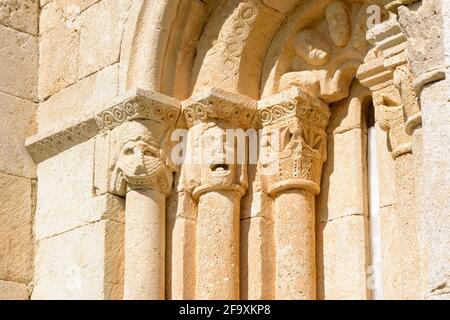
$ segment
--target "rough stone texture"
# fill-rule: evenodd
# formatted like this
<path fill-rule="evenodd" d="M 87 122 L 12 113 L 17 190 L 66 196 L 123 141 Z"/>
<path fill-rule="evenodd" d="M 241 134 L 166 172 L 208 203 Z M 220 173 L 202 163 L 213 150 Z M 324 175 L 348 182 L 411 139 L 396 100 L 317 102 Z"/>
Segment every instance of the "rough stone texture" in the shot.
<path fill-rule="evenodd" d="M 239 247 L 235 247 L 239 242 L 239 196 L 236 192 L 230 191 L 218 191 L 214 192 L 209 192 L 201 196 L 198 206 L 198 210 L 196 242 L 196 299 L 203 300 L 208 299 L 220 299 L 231 300 L 239 298 Z"/>
<path fill-rule="evenodd" d="M 319 298 L 328 300 L 343 299 L 369 299 L 370 297 L 366 284 L 367 279 L 366 274 L 369 264 L 369 250 L 367 238 L 368 232 L 368 220 L 366 216 L 358 215 L 353 216 L 347 216 L 323 223 L 321 223 L 317 226 L 318 232 L 318 247 L 324 247 L 318 253 L 318 261 L 319 277 L 323 277 L 323 284 L 319 282 L 318 293 Z"/>
<path fill-rule="evenodd" d="M 118 62 L 119 58 L 124 23 L 126 18 L 130 0 L 104 0 L 86 10 L 82 15 L 81 20 L 80 56 L 79 77 L 82 78 L 108 65 Z"/>
<path fill-rule="evenodd" d="M 62 23 L 68 26 L 78 26 L 81 24 L 80 20 L 80 16 L 82 12 L 92 5 L 100 0 L 51 0 L 49 1 L 41 1 L 41 10 L 39 22 L 39 32 L 41 35 L 49 31 L 59 24 Z"/>
<path fill-rule="evenodd" d="M 37 35 L 38 23 L 38 10 L 39 0 L 2 0 L 0 3 L 0 24 L 13 28 L 17 30 L 25 32 L 30 34 Z"/>
<path fill-rule="evenodd" d="M 275 298 L 282 300 L 310 300 L 316 298 L 316 258 L 315 219 L 314 215 L 315 211 L 314 195 L 308 191 L 292 189 L 281 193 L 275 198 L 274 211 L 275 264 L 276 266 L 275 281 Z"/>
<path fill-rule="evenodd" d="M 38 78 L 38 57 L 37 42 L 34 36 L 0 25 L 0 79 L 0 91 L 9 94 L 29 100 L 36 100 L 37 96 L 37 88 L 36 86 Z"/>
<path fill-rule="evenodd" d="M 32 230 L 33 210 L 33 189 L 32 182 L 28 179 L 4 174 L 0 173 L 0 195 L 2 204 L 0 207 L 0 280 L 21 282 L 27 285 L 32 279 L 32 263 L 34 246 Z"/>
<path fill-rule="evenodd" d="M 27 285 L 20 283 L 0 280 L 0 300 L 29 300 L 30 296 L 30 289 Z"/>
<path fill-rule="evenodd" d="M 35 236 L 39 240 L 103 219 L 110 219 L 114 221 L 123 222 L 124 207 L 123 200 L 115 196 L 107 194 L 96 198 L 93 188 L 94 152 L 94 140 L 90 140 L 40 164 L 37 169 L 38 185 L 38 197 L 35 221 Z M 52 198 L 52 201 L 41 201 L 49 194 L 56 194 L 60 196 Z M 65 190 L 61 194 L 60 190 Z"/>
<path fill-rule="evenodd" d="M 63 24 L 59 24 L 55 28 L 41 36 L 39 44 L 39 99 L 44 99 L 56 93 L 62 89 L 76 82 L 78 78 L 79 52 L 80 33 L 77 26 Z"/>
<path fill-rule="evenodd" d="M 64 233 L 51 238 L 39 241 L 36 248 L 34 288 L 31 298 L 35 300 L 46 299 L 121 299 L 123 295 L 123 264 L 124 228 L 123 224 L 111 221 L 99 221 Z"/>
<path fill-rule="evenodd" d="M 6 94 L 0 93 L 0 107 L 2 111 L 0 115 L 0 154 L 2 154 L 2 158 L 0 161 L 0 172 L 31 178 L 35 178 L 35 172 L 36 168 L 35 163 L 31 160 L 30 156 L 26 151 L 24 147 L 25 138 L 36 133 L 35 115 L 36 111 L 36 105 L 32 102 L 12 96 Z"/>
<path fill-rule="evenodd" d="M 39 131 L 45 131 L 50 127 L 62 128 L 65 123 L 75 120 L 92 113 L 98 112 L 104 108 L 106 102 L 117 95 L 118 91 L 117 87 L 118 79 L 118 65 L 112 65 L 94 74 L 59 92 L 40 104 L 38 110 L 37 119 Z"/>

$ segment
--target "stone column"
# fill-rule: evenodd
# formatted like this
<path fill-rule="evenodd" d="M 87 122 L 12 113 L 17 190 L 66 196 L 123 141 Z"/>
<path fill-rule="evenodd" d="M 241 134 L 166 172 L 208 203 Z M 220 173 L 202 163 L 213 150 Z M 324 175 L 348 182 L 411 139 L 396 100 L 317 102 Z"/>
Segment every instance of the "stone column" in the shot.
<path fill-rule="evenodd" d="M 359 69 L 358 77 L 364 85 L 370 88 L 373 93 L 373 103 L 376 110 L 376 120 L 381 129 L 387 132 L 388 138 L 386 146 L 394 159 L 396 196 L 393 208 L 380 208 L 383 267 L 383 291 L 385 299 L 415 299 L 420 297 L 421 279 L 421 266 L 418 225 L 421 218 L 422 212 L 419 199 L 421 194 L 420 179 L 422 151 L 421 146 L 421 116 L 416 94 L 413 85 L 413 81 L 405 50 L 406 44 L 406 39 L 394 17 L 369 31 L 368 38 L 376 47 L 372 54 Z"/>
<path fill-rule="evenodd" d="M 303 92 L 299 88 L 294 88 L 259 102 L 258 109 L 259 119 L 265 141 L 262 146 L 262 154 L 260 154 L 259 173 L 263 189 L 268 194 L 274 198 L 274 219 L 276 299 L 292 300 L 297 299 L 316 299 L 315 216 L 315 195 L 319 194 L 322 165 L 326 157 L 326 136 L 325 129 L 329 121 L 330 113 L 328 106 L 321 100 Z"/>
<path fill-rule="evenodd" d="M 251 126 L 256 108 L 256 102 L 252 100 L 214 88 L 194 96 L 183 104 L 183 112 L 186 122 L 189 127 L 187 157 L 182 169 L 183 180 L 186 188 L 198 205 L 196 239 L 196 299 L 202 300 L 217 299 L 239 299 L 239 236 L 240 202 L 247 189 L 247 168 L 244 155 L 244 162 L 236 161 L 240 152 L 246 153 L 246 144 L 235 144 L 235 139 L 229 136 L 235 133 L 232 129 L 245 129 Z"/>
<path fill-rule="evenodd" d="M 410 68 L 405 83 L 409 85 L 406 97 L 414 90 L 420 104 L 417 108 L 416 114 L 423 118 L 423 129 L 418 120 L 416 126 L 412 126 L 413 136 L 417 135 L 423 142 L 422 156 L 419 163 L 418 179 L 420 183 L 420 207 L 422 215 L 419 225 L 422 247 L 424 297 L 428 299 L 448 299 L 450 290 L 449 265 L 450 228 L 449 217 L 450 207 L 448 203 L 450 171 L 448 134 L 449 130 L 450 116 L 448 98 L 449 86 L 446 77 L 445 53 L 450 49 L 445 47 L 448 42 L 447 28 L 449 16 L 446 1 L 432 0 L 422 0 L 421 3 L 408 7 L 404 6 L 398 8 L 398 22 L 407 40 L 406 45 L 406 53 Z"/>
<path fill-rule="evenodd" d="M 115 139 L 117 152 L 111 179 L 111 188 L 113 193 L 126 197 L 125 226 L 124 299 L 135 300 L 161 300 L 165 298 L 165 223 L 166 197 L 170 191 L 173 179 L 171 162 L 164 151 L 163 146 L 167 145 L 167 135 L 176 118 L 177 109 L 172 106 L 153 101 L 148 106 L 149 112 L 142 112 L 143 119 L 135 119 L 124 123 L 112 130 Z M 140 110 L 145 110 L 144 106 L 136 106 Z"/>

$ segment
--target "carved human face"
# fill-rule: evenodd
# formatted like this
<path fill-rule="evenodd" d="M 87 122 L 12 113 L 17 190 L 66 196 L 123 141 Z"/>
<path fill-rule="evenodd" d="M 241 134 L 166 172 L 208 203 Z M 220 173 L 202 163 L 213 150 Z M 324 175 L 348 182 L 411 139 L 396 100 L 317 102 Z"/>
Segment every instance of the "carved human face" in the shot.
<path fill-rule="evenodd" d="M 117 161 L 116 166 L 123 173 L 125 181 L 131 186 L 136 188 L 140 186 L 145 187 L 155 187 L 155 184 L 170 180 L 169 177 L 170 173 L 162 159 L 160 150 L 156 144 L 147 138 L 138 137 L 138 139 L 127 141 L 122 147 L 119 158 Z M 158 186 L 162 188 L 166 186 Z"/>
<path fill-rule="evenodd" d="M 336 46 L 341 47 L 346 46 L 349 40 L 351 31 L 350 20 L 347 8 L 345 4 L 339 1 L 334 1 L 327 6 L 326 13 L 326 18 L 328 25 L 329 33 L 332 40 Z"/>
<path fill-rule="evenodd" d="M 297 54 L 307 62 L 312 65 L 316 66 L 320 66 L 324 65 L 329 61 L 330 57 L 330 49 L 327 43 L 323 41 L 320 35 L 316 32 L 312 30 L 305 30 L 300 33 L 297 37 L 295 44 L 295 49 Z"/>

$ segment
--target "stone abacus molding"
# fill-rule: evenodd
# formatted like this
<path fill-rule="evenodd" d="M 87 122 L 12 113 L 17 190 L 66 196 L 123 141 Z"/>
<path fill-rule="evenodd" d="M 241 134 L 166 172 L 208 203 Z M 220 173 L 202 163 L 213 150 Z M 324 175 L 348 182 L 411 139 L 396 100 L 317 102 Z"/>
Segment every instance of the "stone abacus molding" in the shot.
<path fill-rule="evenodd" d="M 155 92 L 138 89 L 126 93 L 111 103 L 112 107 L 107 108 L 101 112 L 90 116 L 70 124 L 56 132 L 48 133 L 42 133 L 26 139 L 26 148 L 33 160 L 37 163 L 44 161 L 66 150 L 91 139 L 101 132 L 107 131 L 119 126 L 128 121 L 140 119 L 148 119 L 163 123 L 170 127 L 174 127 L 178 120 L 181 111 L 180 102 L 176 99 Z"/>
<path fill-rule="evenodd" d="M 245 129 L 251 127 L 256 113 L 256 101 L 241 95 L 234 94 L 217 88 L 210 88 L 192 96 L 191 98 L 183 102 L 183 116 L 187 125 L 191 127 L 198 123 L 213 121 L 223 121 L 232 127 Z"/>

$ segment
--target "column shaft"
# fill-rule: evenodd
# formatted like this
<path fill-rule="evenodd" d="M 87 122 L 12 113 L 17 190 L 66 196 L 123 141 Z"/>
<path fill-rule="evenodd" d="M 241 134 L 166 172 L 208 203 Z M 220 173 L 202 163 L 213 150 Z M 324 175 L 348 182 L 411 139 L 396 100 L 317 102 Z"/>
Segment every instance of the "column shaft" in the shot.
<path fill-rule="evenodd" d="M 312 300 L 316 298 L 315 231 L 315 197 L 311 192 L 299 189 L 292 189 L 278 194 L 275 198 L 275 204 L 274 221 L 276 253 L 275 261 L 276 269 L 276 299 L 289 300 L 298 300 L 302 299 Z"/>
<path fill-rule="evenodd" d="M 196 286 L 196 299 L 203 300 L 208 300 L 215 299 L 224 300 L 239 299 L 239 218 L 241 193 L 234 191 L 210 191 L 200 196 L 198 207 L 196 242 L 197 246 L 196 253 L 197 259 L 196 277 L 197 281 Z"/>
<path fill-rule="evenodd" d="M 164 299 L 165 256 L 165 195 L 155 190 L 147 189 L 145 190 L 130 190 L 127 195 L 126 199 L 125 230 L 125 269 L 124 284 L 125 288 L 124 299 L 129 300 L 160 300 Z"/>

